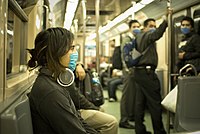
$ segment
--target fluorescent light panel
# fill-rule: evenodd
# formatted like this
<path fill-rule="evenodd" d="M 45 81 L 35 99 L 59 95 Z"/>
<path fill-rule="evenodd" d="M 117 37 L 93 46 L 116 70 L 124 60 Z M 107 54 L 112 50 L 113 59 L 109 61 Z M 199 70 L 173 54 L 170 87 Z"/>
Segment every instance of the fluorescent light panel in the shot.
<path fill-rule="evenodd" d="M 134 5 L 133 7 L 131 7 L 128 9 L 126 11 L 115 18 L 105 26 L 104 26 L 103 27 L 99 29 L 99 32 L 101 34 L 111 29 L 112 28 L 116 25 L 126 19 L 128 16 L 132 15 L 135 12 L 139 11 L 141 9 L 144 8 L 147 4 L 149 4 L 155 0 L 143 0 L 142 1 Z M 88 37 L 88 40 L 94 39 L 96 37 L 96 33 L 91 34 L 90 37 Z M 95 34 L 95 35 L 92 35 Z"/>
<path fill-rule="evenodd" d="M 70 30 L 70 28 L 72 24 L 73 19 L 75 14 L 76 9 L 78 5 L 79 0 L 68 0 L 67 5 L 65 17 L 64 26 L 66 29 Z"/>
<path fill-rule="evenodd" d="M 50 8 L 51 11 L 53 11 L 53 8 L 58 1 L 54 0 L 49 0 Z"/>

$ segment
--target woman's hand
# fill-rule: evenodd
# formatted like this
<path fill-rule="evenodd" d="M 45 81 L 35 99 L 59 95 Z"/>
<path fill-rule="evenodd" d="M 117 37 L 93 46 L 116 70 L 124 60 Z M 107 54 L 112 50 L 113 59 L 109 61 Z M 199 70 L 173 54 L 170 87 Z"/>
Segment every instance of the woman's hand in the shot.
<path fill-rule="evenodd" d="M 80 80 L 84 80 L 84 79 L 86 75 L 85 71 L 81 64 L 78 64 L 76 67 L 76 71 L 75 74 L 76 72 L 76 77 L 80 78 L 78 79 Z"/>

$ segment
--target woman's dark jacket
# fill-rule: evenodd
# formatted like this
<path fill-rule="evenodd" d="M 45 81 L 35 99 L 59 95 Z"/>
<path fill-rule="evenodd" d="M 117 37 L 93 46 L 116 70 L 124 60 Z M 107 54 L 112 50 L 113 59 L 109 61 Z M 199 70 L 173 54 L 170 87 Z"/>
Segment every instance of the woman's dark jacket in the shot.
<path fill-rule="evenodd" d="M 32 118 L 34 133 L 37 134 L 95 134 L 99 133 L 92 128 L 87 125 L 80 116 L 76 109 L 68 91 L 73 89 L 74 85 L 69 86 L 71 87 L 64 88 L 57 83 L 51 76 L 52 76 L 48 69 L 42 68 L 37 78 L 36 79 L 29 96 L 30 100 L 30 103 Z"/>

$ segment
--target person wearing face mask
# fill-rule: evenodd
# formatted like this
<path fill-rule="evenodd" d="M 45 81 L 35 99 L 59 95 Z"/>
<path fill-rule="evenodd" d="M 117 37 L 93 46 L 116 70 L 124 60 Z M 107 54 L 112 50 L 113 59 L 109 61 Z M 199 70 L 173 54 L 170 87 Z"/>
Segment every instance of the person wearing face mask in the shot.
<path fill-rule="evenodd" d="M 181 41 L 178 45 L 178 58 L 177 65 L 176 63 L 177 68 L 176 72 L 179 73 L 180 69 L 183 69 L 182 70 L 182 74 L 186 75 L 187 76 L 191 76 L 195 75 L 194 70 L 192 67 L 187 67 L 184 69 L 181 68 L 188 64 L 192 64 L 196 69 L 197 73 L 200 73 L 200 36 L 195 32 L 194 27 L 194 21 L 191 17 L 185 16 L 181 21 L 181 23 L 180 30 L 183 35 L 183 37 Z M 173 90 L 177 90 L 178 86 L 177 81 L 177 76 L 174 77 L 174 82 L 176 85 Z M 176 110 L 173 111 L 176 112 Z M 176 108 L 176 105 L 175 106 Z"/>
<path fill-rule="evenodd" d="M 191 64 L 195 66 L 197 70 L 198 74 L 200 71 L 200 37 L 196 32 L 195 34 L 194 25 L 194 21 L 191 17 L 185 16 L 181 21 L 181 25 L 180 29 L 182 33 L 184 38 L 182 40 L 179 44 L 178 47 L 179 47 L 178 51 L 178 55 L 177 70 L 178 71 L 184 66 L 187 64 Z"/>
<path fill-rule="evenodd" d="M 133 79 L 133 77 L 126 65 L 125 62 L 123 55 L 123 53 L 121 54 L 123 65 L 123 70 L 122 68 L 123 76 L 123 85 L 122 95 L 120 103 L 120 118 L 119 127 L 124 128 L 130 129 L 134 129 L 135 128 L 134 125 L 130 124 L 129 121 L 134 121 L 135 116 L 134 112 L 135 102 L 135 94 L 136 90 L 135 89 L 135 85 Z M 135 36 L 141 32 L 140 27 L 141 26 L 139 22 L 136 20 L 131 20 L 129 23 L 129 31 L 125 37 L 123 39 L 122 37 L 121 52 L 122 52 L 123 52 L 123 49 L 124 45 L 129 42 L 131 42 L 134 38 L 135 40 Z"/>
<path fill-rule="evenodd" d="M 137 86 L 135 110 L 135 130 L 136 134 L 151 134 L 151 132 L 147 131 L 145 126 L 143 122 L 144 122 L 145 108 L 147 106 L 149 110 L 151 117 L 153 126 L 154 134 L 166 134 L 163 124 L 162 119 L 162 115 L 161 96 L 160 92 L 161 88 L 160 86 L 160 82 L 155 71 L 156 68 L 158 64 L 158 55 L 156 49 L 156 41 L 160 39 L 163 35 L 167 27 L 167 19 L 165 16 L 165 18 L 158 28 L 156 28 L 156 24 L 155 19 L 151 18 L 148 19 L 144 21 L 144 26 L 143 33 L 139 34 L 136 38 L 136 47 L 139 52 L 143 52 L 148 47 L 148 51 L 140 58 L 139 62 L 136 66 L 132 68 L 132 72 L 134 76 L 134 82 L 135 80 Z"/>
<path fill-rule="evenodd" d="M 31 58 L 28 62 L 28 66 L 31 70 L 35 69 L 39 69 L 39 73 L 32 87 L 29 97 L 31 113 L 33 126 L 33 130 L 35 134 L 84 134 L 96 134 L 100 133 L 91 127 L 81 118 L 80 113 L 76 109 L 69 93 L 69 90 L 75 90 L 74 77 L 73 71 L 74 71 L 76 66 L 76 62 L 78 58 L 78 54 L 73 44 L 74 37 L 72 33 L 66 29 L 57 27 L 58 28 L 51 28 L 42 31 L 36 36 L 35 41 L 35 45 L 34 49 L 28 49 L 31 56 Z"/>
<path fill-rule="evenodd" d="M 70 70 L 74 71 L 76 68 L 76 63 L 78 59 L 78 52 L 77 51 L 74 53 L 70 54 L 70 58 L 69 65 L 68 66 Z"/>

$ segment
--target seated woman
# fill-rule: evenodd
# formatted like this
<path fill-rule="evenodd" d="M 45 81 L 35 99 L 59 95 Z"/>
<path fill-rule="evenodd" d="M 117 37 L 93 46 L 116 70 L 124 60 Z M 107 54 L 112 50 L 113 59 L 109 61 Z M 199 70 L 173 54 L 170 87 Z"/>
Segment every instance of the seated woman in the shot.
<path fill-rule="evenodd" d="M 31 112 L 32 116 L 33 128 L 35 134 L 97 134 L 98 132 L 83 121 L 76 109 L 68 91 L 75 88 L 74 83 L 74 77 L 73 72 L 76 66 L 76 62 L 78 58 L 78 54 L 73 45 L 72 46 L 74 37 L 71 32 L 63 28 L 50 28 L 43 31 L 38 34 L 35 40 L 35 49 L 29 49 L 29 52 L 32 56 L 27 65 L 32 69 L 39 68 L 39 73 L 34 83 L 31 91 L 29 96 L 30 100 L 30 104 Z"/>

